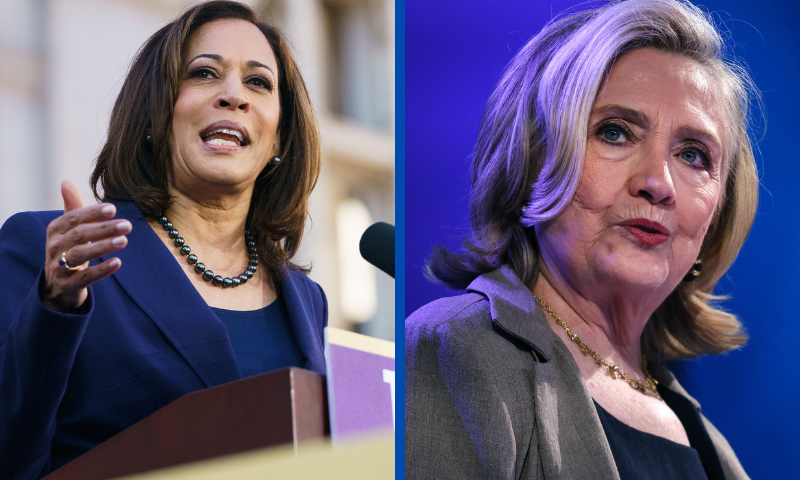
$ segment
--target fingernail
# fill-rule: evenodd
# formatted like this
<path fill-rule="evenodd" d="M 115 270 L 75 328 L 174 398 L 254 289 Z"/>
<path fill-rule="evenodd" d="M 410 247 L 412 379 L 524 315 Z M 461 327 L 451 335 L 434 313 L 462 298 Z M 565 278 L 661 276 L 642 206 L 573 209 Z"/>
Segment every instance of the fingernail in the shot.
<path fill-rule="evenodd" d="M 113 258 L 109 263 L 109 266 L 113 268 L 119 267 L 121 264 L 121 260 L 117 258 Z"/>
<path fill-rule="evenodd" d="M 126 231 L 132 229 L 131 224 L 129 221 L 125 220 L 117 224 L 116 228 L 120 231 Z"/>
<path fill-rule="evenodd" d="M 115 207 L 112 205 L 105 205 L 101 210 L 101 212 L 105 215 L 112 215 L 115 211 Z"/>
<path fill-rule="evenodd" d="M 126 237 L 124 236 L 119 236 L 112 239 L 112 245 L 119 246 L 125 244 L 126 240 Z"/>

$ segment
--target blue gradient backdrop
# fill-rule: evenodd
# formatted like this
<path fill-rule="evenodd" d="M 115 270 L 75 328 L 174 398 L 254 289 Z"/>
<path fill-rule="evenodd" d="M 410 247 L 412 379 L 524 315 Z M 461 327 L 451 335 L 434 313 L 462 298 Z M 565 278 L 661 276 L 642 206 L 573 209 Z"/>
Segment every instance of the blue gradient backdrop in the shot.
<path fill-rule="evenodd" d="M 702 403 L 704 412 L 729 440 L 749 474 L 754 479 L 800 478 L 800 412 L 794 362 L 787 361 L 800 354 L 800 318 L 796 298 L 800 292 L 800 242 L 798 134 L 800 130 L 800 33 L 800 6 L 796 2 L 769 0 L 756 1 L 716 1 L 699 3 L 715 14 L 731 38 L 735 54 L 749 66 L 766 104 L 768 125 L 757 155 L 762 183 L 760 205 L 754 228 L 735 265 L 718 286 L 717 292 L 732 295 L 726 306 L 741 317 L 751 337 L 747 346 L 731 354 L 694 360 L 676 366 L 688 391 Z M 576 1 L 406 0 L 405 209 L 405 315 L 439 297 L 458 293 L 432 285 L 420 273 L 425 259 L 436 242 L 459 249 L 461 235 L 468 234 L 468 164 L 483 108 L 505 65 L 524 43 L 557 13 L 580 4 Z"/>

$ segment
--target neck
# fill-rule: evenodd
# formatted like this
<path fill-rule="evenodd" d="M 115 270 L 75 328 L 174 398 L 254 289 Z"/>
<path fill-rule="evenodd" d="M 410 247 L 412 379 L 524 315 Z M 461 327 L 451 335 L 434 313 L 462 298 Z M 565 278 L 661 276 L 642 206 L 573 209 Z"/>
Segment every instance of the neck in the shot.
<path fill-rule="evenodd" d="M 600 294 L 596 292 L 584 293 L 543 265 L 533 290 L 533 294 L 546 302 L 585 343 L 595 350 L 600 357 L 625 369 L 632 370 L 639 375 L 643 375 L 641 367 L 641 335 L 649 317 L 653 310 L 627 297 L 616 296 L 605 291 Z M 551 320 L 550 325 L 562 338 L 566 338 L 566 334 L 562 335 L 563 329 Z"/>
<path fill-rule="evenodd" d="M 172 186 L 169 190 L 174 200 L 165 214 L 192 250 L 206 266 L 222 276 L 239 275 L 246 267 L 249 260 L 244 236 L 246 221 L 252 195 L 252 190 L 235 195 L 211 199 L 200 199 Z M 165 240 L 170 246 L 172 241 Z"/>

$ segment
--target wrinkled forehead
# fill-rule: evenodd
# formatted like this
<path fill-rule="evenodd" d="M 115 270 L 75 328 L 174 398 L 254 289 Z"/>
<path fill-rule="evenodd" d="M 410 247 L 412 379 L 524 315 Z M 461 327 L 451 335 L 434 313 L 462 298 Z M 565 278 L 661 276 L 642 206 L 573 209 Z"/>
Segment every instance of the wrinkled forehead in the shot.
<path fill-rule="evenodd" d="M 725 99 L 730 99 L 732 92 L 727 91 L 723 82 L 724 75 L 719 75 L 712 65 L 703 63 L 689 56 L 647 47 L 627 52 L 619 56 L 611 66 L 602 85 L 598 90 L 592 110 L 595 114 L 603 105 L 620 105 L 638 112 L 660 128 L 667 127 L 676 132 L 688 132 L 702 136 L 709 143 L 714 155 L 721 159 L 725 175 L 732 155 L 737 131 L 735 122 L 728 121 L 734 113 Z"/>
<path fill-rule="evenodd" d="M 721 98 L 720 86 L 708 68 L 693 58 L 652 48 L 641 48 L 621 54 L 612 65 L 604 83 L 599 90 L 594 104 L 595 108 L 610 104 L 624 105 L 628 108 L 639 111 L 654 122 L 669 122 L 671 126 L 708 133 L 721 149 L 726 143 L 726 120 Z"/>

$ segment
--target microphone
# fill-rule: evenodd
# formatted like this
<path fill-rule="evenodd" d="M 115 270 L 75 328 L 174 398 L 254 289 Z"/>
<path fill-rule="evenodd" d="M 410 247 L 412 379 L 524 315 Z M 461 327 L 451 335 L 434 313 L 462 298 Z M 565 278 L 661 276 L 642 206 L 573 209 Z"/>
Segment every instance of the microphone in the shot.
<path fill-rule="evenodd" d="M 361 238 L 359 245 L 360 252 L 363 258 L 370 263 L 389 275 L 393 278 L 395 277 L 395 226 L 384 222 L 377 222 L 366 229 Z"/>

